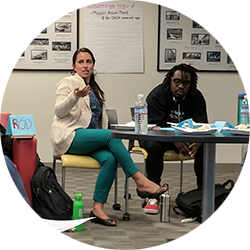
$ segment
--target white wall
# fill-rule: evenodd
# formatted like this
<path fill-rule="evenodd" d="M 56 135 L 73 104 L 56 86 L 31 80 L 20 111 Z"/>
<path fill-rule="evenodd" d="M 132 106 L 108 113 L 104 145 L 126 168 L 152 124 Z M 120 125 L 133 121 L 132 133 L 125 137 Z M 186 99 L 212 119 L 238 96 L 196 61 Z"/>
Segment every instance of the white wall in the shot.
<path fill-rule="evenodd" d="M 38 153 L 44 162 L 52 162 L 52 150 L 50 144 L 50 128 L 53 118 L 53 108 L 55 101 L 55 84 L 64 77 L 69 75 L 71 72 L 27 71 L 14 71 L 11 75 L 8 82 L 3 99 L 1 110 L 15 114 L 33 114 L 36 128 L 38 143 Z M 105 92 L 107 108 L 114 108 L 118 111 L 119 122 L 123 123 L 130 120 L 130 116 L 129 107 L 133 105 L 138 93 L 142 93 L 146 95 L 155 86 L 161 82 L 165 74 L 157 72 L 158 5 L 143 2 L 144 19 L 144 48 L 145 74 L 103 74 L 97 75 L 97 81 Z M 202 72 L 198 74 L 200 78 L 198 87 L 202 92 L 206 98 L 209 121 L 213 122 L 217 120 L 226 120 L 231 124 L 236 125 L 237 119 L 237 94 L 245 92 L 241 79 L 237 73 L 218 73 Z M 239 163 L 241 158 L 241 145 L 217 145 L 217 162 L 222 163 Z M 82 8 L 80 11 L 80 45 L 84 47 L 84 13 Z"/>

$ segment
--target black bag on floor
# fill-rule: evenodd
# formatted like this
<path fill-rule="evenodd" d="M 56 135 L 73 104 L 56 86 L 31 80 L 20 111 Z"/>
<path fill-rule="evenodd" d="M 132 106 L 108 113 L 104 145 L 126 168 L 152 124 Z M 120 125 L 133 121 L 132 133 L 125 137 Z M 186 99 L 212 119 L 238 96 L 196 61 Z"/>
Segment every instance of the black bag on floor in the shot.
<path fill-rule="evenodd" d="M 45 166 L 40 162 L 38 167 L 35 172 L 31 180 L 31 187 L 33 204 L 33 208 L 36 213 L 41 217 L 46 219 L 61 220 L 68 220 L 72 219 L 73 209 L 73 202 L 68 195 L 62 188 L 58 182 L 55 174 L 52 168 Z"/>
<path fill-rule="evenodd" d="M 202 214 L 202 190 L 200 187 L 199 189 L 195 189 L 187 192 L 185 193 L 183 192 L 179 193 L 175 201 L 176 201 L 177 206 L 172 209 L 176 212 L 174 213 L 181 214 L 176 210 L 178 209 L 185 213 L 187 215 L 192 218 L 196 218 L 197 221 L 201 222 Z M 216 184 L 215 187 L 215 209 L 216 211 L 219 207 L 225 200 L 234 186 L 234 182 L 231 180 L 227 180 L 226 182 L 221 185 L 222 184 Z M 231 187 L 227 189 L 226 187 L 229 183 Z"/>

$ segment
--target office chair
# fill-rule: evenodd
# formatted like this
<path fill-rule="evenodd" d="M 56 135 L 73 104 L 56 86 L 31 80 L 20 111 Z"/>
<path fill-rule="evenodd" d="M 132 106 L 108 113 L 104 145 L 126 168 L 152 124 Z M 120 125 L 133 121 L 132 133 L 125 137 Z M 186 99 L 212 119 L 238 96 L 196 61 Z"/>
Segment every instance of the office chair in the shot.
<path fill-rule="evenodd" d="M 64 154 L 60 156 L 60 158 L 53 157 L 53 169 L 55 172 L 56 166 L 56 161 L 60 159 L 62 166 L 62 187 L 65 191 L 65 186 L 66 168 L 79 168 L 96 169 L 100 169 L 101 166 L 100 163 L 93 158 L 89 156 L 81 155 L 76 155 Z M 111 124 L 117 124 L 118 120 L 116 110 L 108 109 L 107 108 L 108 122 L 109 129 Z M 117 203 L 117 192 L 118 188 L 117 173 L 114 182 L 115 187 L 114 190 L 115 194 L 114 195 L 114 200 L 113 209 L 116 210 L 120 210 L 121 207 L 119 203 Z M 124 216 L 123 220 L 126 220 L 126 216 Z M 129 213 L 126 209 L 125 214 Z M 125 196 L 126 198 L 126 193 Z"/>

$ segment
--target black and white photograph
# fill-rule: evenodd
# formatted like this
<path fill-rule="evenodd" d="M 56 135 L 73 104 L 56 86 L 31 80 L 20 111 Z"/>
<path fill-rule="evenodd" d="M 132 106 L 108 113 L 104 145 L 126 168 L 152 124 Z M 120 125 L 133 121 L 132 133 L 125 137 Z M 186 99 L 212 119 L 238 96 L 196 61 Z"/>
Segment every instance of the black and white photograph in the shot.
<path fill-rule="evenodd" d="M 183 57 L 181 57 L 185 60 L 186 59 L 198 60 L 201 60 L 201 53 L 199 52 L 184 52 L 183 55 Z"/>
<path fill-rule="evenodd" d="M 166 20 L 180 20 L 180 13 L 176 11 L 166 11 Z"/>
<path fill-rule="evenodd" d="M 71 51 L 71 42 L 52 42 L 52 51 Z"/>
<path fill-rule="evenodd" d="M 220 45 L 220 42 L 216 39 L 215 43 L 216 41 L 216 45 Z"/>
<path fill-rule="evenodd" d="M 167 39 L 170 40 L 182 40 L 182 29 L 167 29 Z"/>
<path fill-rule="evenodd" d="M 191 45 L 210 45 L 210 35 L 208 34 L 191 34 Z"/>
<path fill-rule="evenodd" d="M 72 26 L 71 22 L 56 22 L 55 25 L 55 32 L 58 33 L 71 33 L 71 26 Z"/>
<path fill-rule="evenodd" d="M 207 54 L 207 62 L 220 62 L 221 60 L 221 52 L 217 51 L 208 51 Z"/>
<path fill-rule="evenodd" d="M 31 50 L 31 60 L 47 60 L 48 56 L 47 57 L 48 51 L 46 50 Z"/>
<path fill-rule="evenodd" d="M 41 33 L 42 34 L 47 34 L 47 28 L 46 28 L 42 30 Z"/>
<path fill-rule="evenodd" d="M 33 40 L 30 45 L 32 45 L 45 46 L 49 45 L 49 39 L 41 38 L 37 38 Z"/>
<path fill-rule="evenodd" d="M 233 65 L 234 64 L 230 56 L 227 54 L 227 64 L 229 64 Z"/>
<path fill-rule="evenodd" d="M 168 63 L 175 63 L 176 61 L 176 49 L 165 49 L 165 62 Z"/>
<path fill-rule="evenodd" d="M 15 66 L 14 70 L 47 70 L 51 71 L 58 70 L 72 70 L 71 52 L 77 50 L 79 43 L 79 24 L 78 26 L 79 18 L 79 10 L 76 10 L 62 17 L 43 29 L 31 42 L 19 58 Z"/>
<path fill-rule="evenodd" d="M 193 24 L 193 28 L 196 29 L 204 29 L 200 24 L 194 21 L 192 22 Z"/>

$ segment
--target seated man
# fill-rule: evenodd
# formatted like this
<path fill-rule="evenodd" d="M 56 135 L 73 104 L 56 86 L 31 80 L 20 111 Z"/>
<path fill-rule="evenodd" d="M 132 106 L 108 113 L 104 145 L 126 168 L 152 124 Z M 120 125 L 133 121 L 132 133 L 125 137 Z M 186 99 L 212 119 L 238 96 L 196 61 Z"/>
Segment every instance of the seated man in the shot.
<path fill-rule="evenodd" d="M 20 194 L 24 200 L 28 205 L 30 208 L 30 202 L 25 190 L 22 180 L 18 172 L 13 163 L 9 158 L 8 156 L 4 155 L 3 154 L 4 161 L 10 175 L 10 177 L 12 180 L 17 190 Z"/>
<path fill-rule="evenodd" d="M 149 94 L 147 98 L 148 110 L 148 124 L 157 124 L 157 126 L 164 127 L 170 126 L 167 122 L 178 123 L 186 119 L 192 118 L 197 123 L 208 123 L 206 108 L 206 102 L 201 92 L 197 89 L 198 77 L 196 73 L 198 71 L 193 67 L 185 64 L 181 64 L 173 67 L 166 75 L 162 83 L 155 87 Z M 195 156 L 194 168 L 197 179 L 197 186 L 202 188 L 203 176 L 203 144 L 197 143 L 164 142 L 144 141 L 140 141 L 140 146 L 148 152 L 148 156 L 146 162 L 147 178 L 160 186 L 161 177 L 163 170 L 163 155 L 168 150 L 174 150 L 175 152 L 179 152 L 185 155 Z M 158 200 L 149 200 L 144 209 L 146 213 L 158 213 Z"/>

